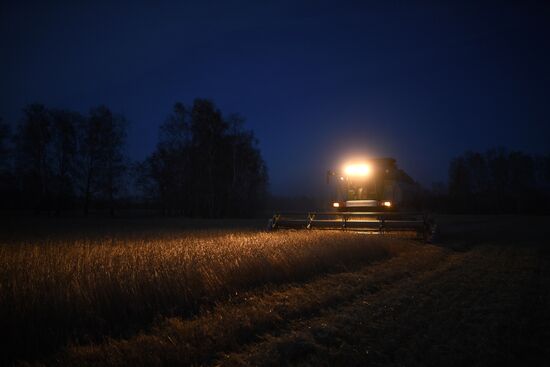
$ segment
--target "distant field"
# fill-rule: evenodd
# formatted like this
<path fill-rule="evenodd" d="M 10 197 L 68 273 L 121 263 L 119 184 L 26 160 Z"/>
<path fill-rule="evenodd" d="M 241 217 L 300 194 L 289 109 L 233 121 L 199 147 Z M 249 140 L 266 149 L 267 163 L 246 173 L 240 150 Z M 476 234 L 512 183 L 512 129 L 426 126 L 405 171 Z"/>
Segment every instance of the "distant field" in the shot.
<path fill-rule="evenodd" d="M 542 217 L 442 217 L 438 218 L 442 228 L 440 243 L 429 245 L 403 238 L 332 231 L 282 231 L 269 234 L 260 230 L 265 221 L 197 221 L 152 218 L 82 219 L 36 219 L 7 222 L 0 235 L 0 331 L 5 342 L 1 344 L 3 363 L 19 361 L 50 365 L 122 365 L 225 364 L 230 365 L 297 364 L 452 365 L 526 362 L 539 363 L 548 357 L 550 321 L 550 267 L 548 241 L 550 219 Z"/>

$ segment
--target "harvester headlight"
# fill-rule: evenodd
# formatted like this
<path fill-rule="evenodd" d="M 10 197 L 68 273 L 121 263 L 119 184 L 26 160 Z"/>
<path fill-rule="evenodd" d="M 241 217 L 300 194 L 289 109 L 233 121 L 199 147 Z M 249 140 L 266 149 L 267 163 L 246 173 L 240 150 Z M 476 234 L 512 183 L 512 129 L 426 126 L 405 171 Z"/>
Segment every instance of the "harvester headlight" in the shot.
<path fill-rule="evenodd" d="M 333 207 L 337 208 L 341 205 L 337 202 L 334 202 L 333 205 Z"/>
<path fill-rule="evenodd" d="M 387 207 L 391 207 L 392 203 L 389 201 L 384 201 L 383 204 L 383 206 Z"/>
<path fill-rule="evenodd" d="M 371 173 L 371 169 L 370 165 L 366 164 L 353 164 L 345 167 L 344 170 L 345 174 L 349 176 L 366 176 L 370 174 Z"/>

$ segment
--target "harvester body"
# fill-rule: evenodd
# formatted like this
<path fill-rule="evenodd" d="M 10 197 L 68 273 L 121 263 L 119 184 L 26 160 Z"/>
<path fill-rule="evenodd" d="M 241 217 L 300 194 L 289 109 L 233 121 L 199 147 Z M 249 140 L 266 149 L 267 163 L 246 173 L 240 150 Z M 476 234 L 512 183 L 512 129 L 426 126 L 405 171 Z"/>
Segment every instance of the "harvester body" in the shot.
<path fill-rule="evenodd" d="M 395 158 L 377 158 L 349 165 L 339 171 L 327 171 L 326 182 L 332 186 L 332 196 L 331 209 L 326 211 L 314 211 L 306 213 L 288 212 L 279 212 L 274 214 L 268 225 L 268 229 L 288 228 L 301 229 L 336 229 L 383 233 L 398 232 L 412 232 L 426 241 L 431 241 L 436 227 L 431 217 L 425 213 L 410 210 L 406 207 L 412 194 L 416 191 L 418 186 L 405 172 L 397 168 Z"/>
<path fill-rule="evenodd" d="M 334 183 L 336 197 L 332 204 L 334 208 L 341 212 L 352 211 L 358 212 L 371 211 L 389 211 L 401 205 L 403 197 L 401 185 L 405 184 L 399 182 L 398 177 L 400 172 L 396 166 L 395 160 L 391 158 L 371 159 L 368 164 L 359 164 L 349 166 L 340 172 L 331 171 L 327 171 L 327 183 Z"/>

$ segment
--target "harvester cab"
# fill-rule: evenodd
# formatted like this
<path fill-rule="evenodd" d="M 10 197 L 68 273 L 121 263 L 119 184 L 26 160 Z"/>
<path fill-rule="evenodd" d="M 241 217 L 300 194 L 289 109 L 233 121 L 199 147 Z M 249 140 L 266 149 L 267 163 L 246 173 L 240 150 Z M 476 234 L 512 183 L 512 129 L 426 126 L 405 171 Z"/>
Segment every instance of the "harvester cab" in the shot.
<path fill-rule="evenodd" d="M 395 158 L 380 158 L 370 160 L 366 163 L 355 163 L 347 165 L 339 172 L 329 170 L 327 173 L 327 183 L 329 184 L 334 181 L 336 188 L 335 192 L 336 196 L 332 203 L 333 208 L 339 212 L 352 211 L 393 211 L 401 202 L 401 192 L 400 187 L 396 184 L 399 171 L 397 170 Z"/>
<path fill-rule="evenodd" d="M 269 221 L 267 229 L 272 230 L 284 228 L 295 229 L 334 229 L 360 231 L 375 233 L 413 233 L 427 242 L 432 241 L 437 228 L 432 218 L 427 213 L 408 210 L 405 205 L 407 201 L 407 194 L 413 192 L 414 182 L 409 176 L 397 167 L 395 159 L 391 158 L 378 158 L 349 164 L 338 171 L 328 170 L 325 177 L 332 190 L 331 209 L 323 212 L 313 211 L 305 213 L 289 212 L 276 212 Z"/>

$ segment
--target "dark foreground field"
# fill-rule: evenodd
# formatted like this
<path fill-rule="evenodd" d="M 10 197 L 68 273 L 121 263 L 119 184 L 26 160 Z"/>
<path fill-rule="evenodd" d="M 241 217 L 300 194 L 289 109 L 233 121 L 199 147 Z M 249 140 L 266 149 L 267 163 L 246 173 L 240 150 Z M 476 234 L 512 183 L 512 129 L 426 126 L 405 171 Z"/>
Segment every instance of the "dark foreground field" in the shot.
<path fill-rule="evenodd" d="M 256 229 L 264 222 L 183 222 L 179 220 L 116 219 L 59 221 L 53 220 L 5 221 L 0 234 L 0 307 L 1 359 L 2 364 L 63 365 L 397 365 L 548 365 L 550 358 L 550 219 L 539 217 L 440 217 L 442 235 L 436 244 L 428 245 L 409 239 L 341 232 L 286 232 L 264 233 Z"/>

